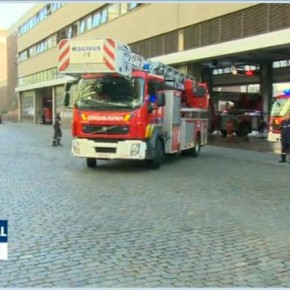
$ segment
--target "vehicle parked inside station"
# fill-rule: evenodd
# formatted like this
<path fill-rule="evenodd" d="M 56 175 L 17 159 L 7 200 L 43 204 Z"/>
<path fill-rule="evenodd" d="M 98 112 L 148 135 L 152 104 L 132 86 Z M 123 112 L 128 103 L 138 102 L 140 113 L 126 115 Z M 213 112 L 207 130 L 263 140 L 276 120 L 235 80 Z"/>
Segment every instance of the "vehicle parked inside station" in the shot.
<path fill-rule="evenodd" d="M 209 113 L 211 121 L 210 124 L 211 131 L 219 131 L 223 137 L 227 136 L 228 127 L 231 125 L 232 131 L 239 137 L 245 137 L 255 131 L 259 131 L 260 124 L 263 119 L 262 113 L 263 103 L 261 95 L 256 93 L 227 92 L 213 92 L 210 100 L 209 109 Z"/>

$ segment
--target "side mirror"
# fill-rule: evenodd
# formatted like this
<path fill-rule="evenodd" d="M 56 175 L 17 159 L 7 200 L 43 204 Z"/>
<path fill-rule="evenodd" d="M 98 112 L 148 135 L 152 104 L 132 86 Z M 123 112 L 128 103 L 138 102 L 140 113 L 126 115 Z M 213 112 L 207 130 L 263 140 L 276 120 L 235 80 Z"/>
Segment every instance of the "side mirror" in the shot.
<path fill-rule="evenodd" d="M 64 97 L 64 106 L 67 107 L 69 106 L 70 102 L 70 93 L 69 92 L 65 92 Z"/>
<path fill-rule="evenodd" d="M 196 94 L 195 92 L 196 97 L 204 97 L 206 94 L 206 90 L 204 86 L 198 86 L 196 90 Z"/>
<path fill-rule="evenodd" d="M 157 98 L 157 103 L 158 107 L 162 107 L 165 106 L 165 94 L 163 93 L 158 93 Z"/>
<path fill-rule="evenodd" d="M 71 82 L 67 82 L 65 85 L 65 90 L 66 92 L 70 91 L 70 90 L 72 83 Z"/>
<path fill-rule="evenodd" d="M 152 102 L 148 102 L 147 105 L 147 111 L 148 113 L 152 113 L 153 111 L 153 107 L 151 103 Z"/>

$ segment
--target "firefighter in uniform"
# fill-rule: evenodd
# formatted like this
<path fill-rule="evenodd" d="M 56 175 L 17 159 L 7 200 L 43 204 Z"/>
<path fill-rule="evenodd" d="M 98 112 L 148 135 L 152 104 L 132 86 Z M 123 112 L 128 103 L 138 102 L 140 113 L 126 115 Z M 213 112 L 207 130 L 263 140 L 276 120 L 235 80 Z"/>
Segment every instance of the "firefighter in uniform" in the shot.
<path fill-rule="evenodd" d="M 59 114 L 56 114 L 55 121 L 53 126 L 54 130 L 54 134 L 52 144 L 52 146 L 62 146 L 62 144 L 60 143 L 62 135 L 61 124 L 60 125 L 61 118 Z"/>
<path fill-rule="evenodd" d="M 281 123 L 281 152 L 281 160 L 278 162 L 282 163 L 285 163 L 286 161 L 286 157 L 290 152 L 290 112 L 287 112 L 284 119 Z M 290 157 L 289 159 L 289 164 L 290 162 Z"/>

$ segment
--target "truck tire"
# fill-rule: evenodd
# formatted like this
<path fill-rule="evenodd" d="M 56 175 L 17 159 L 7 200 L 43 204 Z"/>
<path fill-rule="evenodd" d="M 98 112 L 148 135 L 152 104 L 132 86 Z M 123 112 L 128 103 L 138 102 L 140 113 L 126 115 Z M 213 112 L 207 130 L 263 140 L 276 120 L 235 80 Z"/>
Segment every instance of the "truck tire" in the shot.
<path fill-rule="evenodd" d="M 164 156 L 163 144 L 162 143 L 161 139 L 158 138 L 156 141 L 155 148 L 155 152 L 154 157 L 155 158 L 146 160 L 147 167 L 151 169 L 159 169 L 163 160 Z"/>
<path fill-rule="evenodd" d="M 226 137 L 227 135 L 227 131 L 225 130 L 220 130 L 221 135 L 222 137 Z"/>
<path fill-rule="evenodd" d="M 87 167 L 91 168 L 95 168 L 97 164 L 97 160 L 94 158 L 88 158 L 86 159 L 87 165 Z"/>
<path fill-rule="evenodd" d="M 238 128 L 236 132 L 236 133 L 238 137 L 246 137 L 251 131 L 251 126 L 249 122 L 245 122 L 245 121 L 240 123 Z"/>
<path fill-rule="evenodd" d="M 198 157 L 200 152 L 201 147 L 199 146 L 201 146 L 200 143 L 201 143 L 200 140 L 200 136 L 197 136 L 196 138 L 195 145 L 191 150 L 191 156 L 194 157 Z"/>

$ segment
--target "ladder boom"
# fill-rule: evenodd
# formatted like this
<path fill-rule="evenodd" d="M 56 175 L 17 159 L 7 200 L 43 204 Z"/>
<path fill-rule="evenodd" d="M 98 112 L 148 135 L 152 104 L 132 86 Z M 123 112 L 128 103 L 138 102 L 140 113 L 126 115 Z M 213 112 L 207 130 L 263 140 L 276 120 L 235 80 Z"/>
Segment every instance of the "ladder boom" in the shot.
<path fill-rule="evenodd" d="M 105 38 L 83 39 L 65 39 L 61 40 L 58 46 L 59 53 L 58 60 L 58 72 L 75 76 L 80 74 L 93 73 L 117 73 L 126 77 L 131 77 L 134 70 L 139 70 L 146 71 L 152 74 L 164 77 L 165 82 L 174 82 L 177 89 L 184 89 L 184 81 L 188 79 L 192 81 L 194 89 L 196 86 L 196 81 L 194 77 L 183 73 L 176 69 L 160 62 L 154 62 L 139 55 L 133 52 L 129 46 L 119 42 L 110 38 Z"/>
<path fill-rule="evenodd" d="M 183 73 L 176 69 L 170 66 L 164 64 L 160 62 L 154 62 L 149 59 L 147 59 L 133 52 L 128 47 L 129 51 L 126 52 L 126 56 L 127 62 L 131 64 L 132 71 L 133 70 L 142 70 L 146 69 L 149 73 L 157 75 L 162 76 L 164 77 L 165 81 L 173 81 L 175 82 L 177 87 L 182 88 L 185 80 L 188 79 L 192 80 L 195 84 L 195 80 L 196 81 L 194 77 Z"/>

